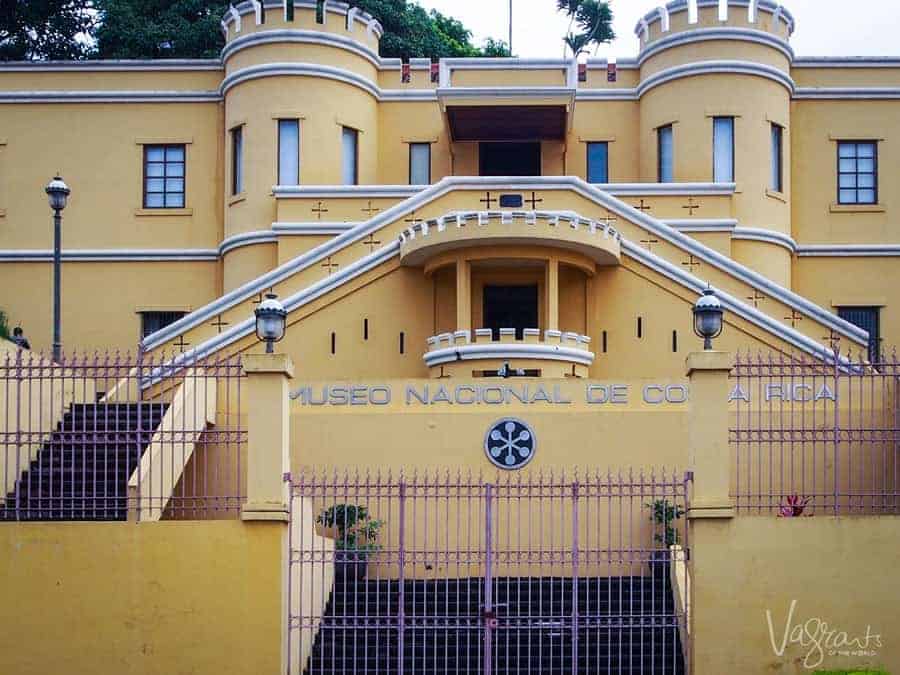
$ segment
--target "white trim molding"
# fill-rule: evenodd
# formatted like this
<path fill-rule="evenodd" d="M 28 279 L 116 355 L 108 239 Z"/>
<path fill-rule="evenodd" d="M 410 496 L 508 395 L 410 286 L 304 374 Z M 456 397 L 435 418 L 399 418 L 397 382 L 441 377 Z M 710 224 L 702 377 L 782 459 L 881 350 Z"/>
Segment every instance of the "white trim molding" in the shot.
<path fill-rule="evenodd" d="M 375 50 L 371 49 L 368 45 L 348 37 L 331 33 L 301 29 L 281 29 L 270 31 L 251 33 L 238 37 L 224 46 L 221 52 L 221 62 L 225 62 L 237 53 L 245 49 L 257 46 L 271 44 L 311 44 L 342 49 L 349 51 L 365 59 L 377 68 L 382 69 L 384 63 Z"/>
<path fill-rule="evenodd" d="M 219 59 L 144 59 L 126 60 L 104 59 L 102 60 L 65 61 L 9 61 L 0 63 L 0 73 L 7 72 L 120 72 L 197 71 L 223 71 L 223 62 Z"/>
<path fill-rule="evenodd" d="M 144 346 L 153 348 L 311 266 L 386 225 L 397 221 L 448 193 L 457 190 L 497 191 L 548 190 L 569 190 L 581 195 L 620 217 L 630 220 L 646 230 L 786 305 L 815 319 L 824 325 L 860 344 L 866 344 L 867 333 L 796 293 L 779 285 L 760 274 L 616 198 L 609 193 L 574 176 L 523 177 L 447 177 L 400 203 L 388 208 L 361 224 L 227 293 L 147 338 Z M 400 240 L 394 240 L 398 253 Z M 344 269 L 355 269 L 352 265 Z"/>
<path fill-rule="evenodd" d="M 329 235 L 335 235 L 344 233 L 358 226 L 359 222 L 310 221 L 312 222 L 273 222 L 272 229 L 278 236 Z"/>
<path fill-rule="evenodd" d="M 121 91 L 109 90 L 37 90 L 33 91 L 12 90 L 0 92 L 0 104 L 41 103 L 181 103 L 220 102 L 223 98 L 218 91 L 163 90 L 155 91 L 147 90 Z"/>
<path fill-rule="evenodd" d="M 725 232 L 730 233 L 735 230 L 738 223 L 737 219 L 664 219 L 663 222 L 681 232 Z"/>
<path fill-rule="evenodd" d="M 732 238 L 738 240 L 748 240 L 764 242 L 776 245 L 785 248 L 792 254 L 797 252 L 798 246 L 795 240 L 788 235 L 775 231 L 761 228 L 741 227 L 734 227 Z"/>
<path fill-rule="evenodd" d="M 232 250 L 246 246 L 258 244 L 273 243 L 277 242 L 277 235 L 272 231 L 261 230 L 237 234 L 225 238 L 220 244 L 218 250 L 219 255 L 223 256 Z"/>
<path fill-rule="evenodd" d="M 376 100 L 380 99 L 381 91 L 377 84 L 371 80 L 349 70 L 320 64 L 296 62 L 277 62 L 250 66 L 235 70 L 224 78 L 220 87 L 220 92 L 223 96 L 233 87 L 245 82 L 257 79 L 282 76 L 307 76 L 333 80 L 354 86 L 372 95 Z"/>
<path fill-rule="evenodd" d="M 883 56 L 877 57 L 856 56 L 842 57 L 799 57 L 794 59 L 793 67 L 798 68 L 900 68 L 900 57 Z"/>
<path fill-rule="evenodd" d="M 216 249 L 70 249 L 62 251 L 62 261 L 67 262 L 172 262 L 195 261 L 218 261 L 220 252 Z M 53 262 L 53 250 L 21 249 L 23 250 L 0 250 L 0 262 Z"/>
<path fill-rule="evenodd" d="M 900 87 L 797 87 L 793 94 L 793 100 L 891 100 L 900 99 Z"/>
<path fill-rule="evenodd" d="M 595 357 L 594 353 L 588 350 L 569 347 L 558 344 L 516 342 L 512 343 L 495 342 L 491 343 L 476 343 L 455 345 L 450 347 L 426 352 L 423 356 L 426 366 L 433 367 L 457 361 L 468 361 L 494 359 L 524 359 L 561 361 L 586 366 L 592 365 Z"/>
<path fill-rule="evenodd" d="M 654 88 L 663 84 L 687 77 L 712 74 L 733 74 L 755 76 L 771 80 L 785 87 L 789 93 L 793 93 L 795 88 L 794 82 L 789 74 L 780 69 L 764 64 L 738 60 L 711 60 L 685 64 L 667 68 L 655 73 L 642 81 L 637 88 L 637 93 L 640 98 Z"/>
<path fill-rule="evenodd" d="M 721 40 L 751 42 L 774 48 L 783 54 L 790 63 L 794 58 L 794 51 L 786 40 L 766 31 L 757 29 L 733 27 L 711 27 L 709 28 L 698 28 L 690 31 L 673 33 L 647 44 L 641 51 L 637 62 L 641 66 L 650 58 L 661 52 L 672 48 L 706 41 Z"/>
<path fill-rule="evenodd" d="M 900 244 L 811 244 L 798 246 L 796 254 L 800 257 L 900 257 Z"/>
<path fill-rule="evenodd" d="M 273 195 L 277 198 L 284 199 L 316 199 L 339 198 L 395 198 L 406 199 L 422 192 L 430 186 L 402 185 L 296 185 L 287 186 L 277 185 L 272 188 Z"/>

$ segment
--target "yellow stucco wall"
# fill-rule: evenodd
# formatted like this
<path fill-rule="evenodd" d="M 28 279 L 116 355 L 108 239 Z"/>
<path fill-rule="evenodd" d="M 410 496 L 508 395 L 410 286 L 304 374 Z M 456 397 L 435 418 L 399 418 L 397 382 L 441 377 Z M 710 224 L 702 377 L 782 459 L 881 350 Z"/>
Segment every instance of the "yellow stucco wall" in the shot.
<path fill-rule="evenodd" d="M 217 521 L 128 525 L 119 523 L 5 524 L 0 530 L 0 576 L 3 580 L 3 601 L 0 605 L 0 671 L 22 675 L 39 675 L 61 667 L 74 674 L 106 672 L 148 674 L 184 672 L 281 673 L 282 656 L 283 578 L 286 568 L 283 559 L 285 529 L 284 525 Z"/>
<path fill-rule="evenodd" d="M 798 674 L 842 669 L 864 672 L 867 668 L 892 673 L 900 671 L 900 648 L 895 637 L 900 629 L 900 618 L 891 601 L 899 592 L 896 571 L 900 558 L 896 543 L 900 530 L 900 519 L 893 517 L 863 518 L 816 517 L 787 519 L 747 517 L 721 521 L 694 522 L 691 533 L 694 658 L 695 673 L 727 673 L 737 675 L 768 673 Z M 852 656 L 841 652 L 863 652 Z M 786 631 L 788 640 L 782 651 Z M 822 632 L 832 633 L 826 640 Z"/>

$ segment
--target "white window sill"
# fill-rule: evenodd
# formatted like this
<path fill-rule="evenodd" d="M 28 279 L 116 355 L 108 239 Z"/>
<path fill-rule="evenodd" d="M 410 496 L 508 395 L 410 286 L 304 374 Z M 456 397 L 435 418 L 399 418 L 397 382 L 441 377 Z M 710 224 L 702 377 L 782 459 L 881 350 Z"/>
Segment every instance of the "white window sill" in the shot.
<path fill-rule="evenodd" d="M 247 192 L 242 192 L 238 194 L 230 196 L 227 202 L 228 206 L 231 206 L 247 199 Z"/>
<path fill-rule="evenodd" d="M 766 189 L 765 193 L 767 197 L 786 203 L 788 202 L 786 195 L 782 192 L 775 191 L 770 189 Z"/>
<path fill-rule="evenodd" d="M 193 215 L 193 208 L 139 208 L 134 211 L 134 216 L 189 216 Z"/>
<path fill-rule="evenodd" d="M 879 204 L 840 204 L 832 203 L 830 206 L 830 213 L 882 213 L 886 211 L 885 205 Z"/>

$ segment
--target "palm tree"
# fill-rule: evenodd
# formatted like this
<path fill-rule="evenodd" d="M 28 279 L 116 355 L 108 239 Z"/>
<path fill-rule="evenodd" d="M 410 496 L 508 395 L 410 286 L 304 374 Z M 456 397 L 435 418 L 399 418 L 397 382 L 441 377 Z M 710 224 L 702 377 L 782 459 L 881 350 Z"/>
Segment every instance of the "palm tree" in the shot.
<path fill-rule="evenodd" d="M 608 2 L 601 0 L 557 0 L 557 9 L 567 15 L 570 20 L 565 39 L 564 56 L 566 49 L 571 50 L 574 58 L 589 50 L 590 46 L 594 45 L 595 53 L 601 44 L 610 42 L 615 36 L 612 26 L 612 12 Z M 573 33 L 573 27 L 577 24 L 581 32 Z"/>

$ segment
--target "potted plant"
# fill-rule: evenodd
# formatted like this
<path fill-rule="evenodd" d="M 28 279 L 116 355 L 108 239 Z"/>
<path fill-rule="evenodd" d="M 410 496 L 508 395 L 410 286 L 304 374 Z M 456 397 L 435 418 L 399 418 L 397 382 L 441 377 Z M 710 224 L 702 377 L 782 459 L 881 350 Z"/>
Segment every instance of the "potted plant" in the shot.
<path fill-rule="evenodd" d="M 673 547 L 679 544 L 679 535 L 674 523 L 685 515 L 685 511 L 681 506 L 666 499 L 658 499 L 646 505 L 651 509 L 650 521 L 655 524 L 654 531 L 654 541 L 663 547 L 655 550 L 651 552 L 650 562 L 652 575 L 655 580 L 664 582 L 669 579 Z"/>
<path fill-rule="evenodd" d="M 345 504 L 336 504 L 320 512 L 316 522 L 326 528 L 333 529 L 335 536 L 335 580 L 357 580 L 365 577 L 369 557 L 382 548 L 377 542 L 378 534 L 384 522 L 370 517 L 367 507 L 361 505 Z"/>

